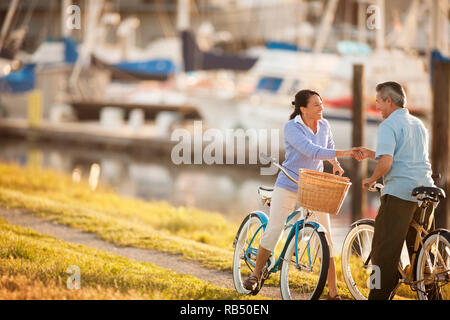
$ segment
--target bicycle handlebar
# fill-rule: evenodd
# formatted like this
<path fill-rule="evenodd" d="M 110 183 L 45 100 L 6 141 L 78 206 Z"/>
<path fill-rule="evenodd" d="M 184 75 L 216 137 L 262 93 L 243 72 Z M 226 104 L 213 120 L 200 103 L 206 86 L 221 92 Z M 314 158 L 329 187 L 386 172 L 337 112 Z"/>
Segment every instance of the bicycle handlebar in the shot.
<path fill-rule="evenodd" d="M 278 168 L 293 182 L 297 184 L 298 184 L 298 181 L 291 177 L 286 171 L 277 161 L 275 158 L 272 158 L 263 153 L 260 153 L 260 157 L 272 164 Z"/>
<path fill-rule="evenodd" d="M 367 188 L 368 186 L 368 191 L 375 192 L 381 192 L 381 191 L 384 187 L 384 185 L 380 183 L 376 183 L 376 184 L 372 186 L 374 187 L 370 187 L 366 184 Z"/>

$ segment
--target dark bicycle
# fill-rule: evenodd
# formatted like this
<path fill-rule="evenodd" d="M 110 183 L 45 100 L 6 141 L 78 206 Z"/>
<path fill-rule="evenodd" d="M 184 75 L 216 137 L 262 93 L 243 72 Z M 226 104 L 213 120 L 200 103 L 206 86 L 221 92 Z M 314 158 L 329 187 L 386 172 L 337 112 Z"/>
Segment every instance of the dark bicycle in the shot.
<path fill-rule="evenodd" d="M 441 199 L 445 198 L 445 194 L 442 189 L 434 187 L 416 187 L 411 194 L 418 199 L 418 205 L 421 209 L 421 214 L 418 221 L 413 220 L 410 226 L 416 230 L 416 237 L 411 257 L 404 242 L 398 269 L 401 279 L 391 294 L 390 299 L 394 297 L 400 284 L 409 285 L 414 292 L 416 290 L 419 300 L 450 300 L 450 232 L 445 229 L 434 229 L 434 212 Z M 372 272 L 370 255 L 375 222 L 371 219 L 362 219 L 353 223 L 344 241 L 342 252 L 342 268 L 345 281 L 348 288 L 353 297 L 358 300 L 364 300 L 368 297 L 370 276 Z M 381 191 L 383 185 L 377 184 L 369 191 Z M 427 210 L 432 207 L 431 215 L 425 219 Z"/>

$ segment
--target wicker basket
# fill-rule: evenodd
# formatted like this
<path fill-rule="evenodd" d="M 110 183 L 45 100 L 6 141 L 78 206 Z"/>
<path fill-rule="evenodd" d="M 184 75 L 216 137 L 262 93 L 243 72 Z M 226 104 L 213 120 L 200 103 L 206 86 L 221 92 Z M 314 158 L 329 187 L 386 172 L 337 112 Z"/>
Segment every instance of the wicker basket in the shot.
<path fill-rule="evenodd" d="M 349 178 L 321 172 L 305 169 L 300 169 L 299 172 L 298 195 L 298 202 L 299 206 L 312 211 L 333 214 L 338 214 L 339 211 L 350 187 L 351 183 Z"/>

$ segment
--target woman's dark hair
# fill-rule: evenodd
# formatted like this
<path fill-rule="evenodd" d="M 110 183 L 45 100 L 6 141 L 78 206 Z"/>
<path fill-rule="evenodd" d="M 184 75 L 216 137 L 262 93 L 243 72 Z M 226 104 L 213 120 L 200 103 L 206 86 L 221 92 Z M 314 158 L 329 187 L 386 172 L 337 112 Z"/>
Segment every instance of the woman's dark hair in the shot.
<path fill-rule="evenodd" d="M 312 90 L 307 89 L 303 89 L 296 93 L 294 102 L 293 100 L 291 105 L 294 105 L 294 112 L 291 114 L 289 120 L 294 119 L 297 115 L 301 115 L 301 112 L 300 107 L 306 107 L 310 97 L 314 95 L 316 95 L 321 99 L 320 95 L 316 92 Z"/>

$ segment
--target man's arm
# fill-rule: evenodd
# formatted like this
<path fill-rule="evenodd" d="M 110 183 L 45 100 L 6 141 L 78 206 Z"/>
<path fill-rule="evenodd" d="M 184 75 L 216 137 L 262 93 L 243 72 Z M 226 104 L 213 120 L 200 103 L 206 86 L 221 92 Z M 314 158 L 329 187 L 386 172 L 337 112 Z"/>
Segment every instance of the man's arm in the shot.
<path fill-rule="evenodd" d="M 365 189 L 369 189 L 366 185 L 367 183 L 370 187 L 371 186 L 376 183 L 377 180 L 389 172 L 391 168 L 393 161 L 393 157 L 389 155 L 381 155 L 379 160 L 378 161 L 375 169 L 371 177 L 367 178 L 363 180 L 363 188 Z"/>

